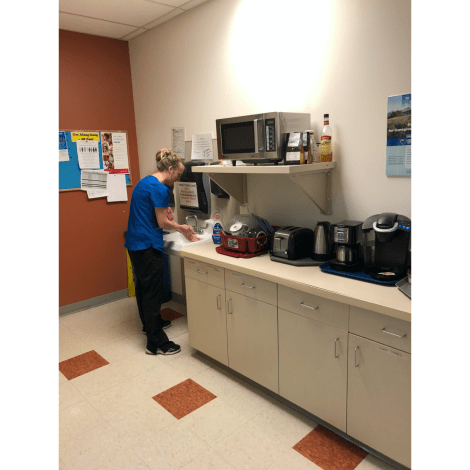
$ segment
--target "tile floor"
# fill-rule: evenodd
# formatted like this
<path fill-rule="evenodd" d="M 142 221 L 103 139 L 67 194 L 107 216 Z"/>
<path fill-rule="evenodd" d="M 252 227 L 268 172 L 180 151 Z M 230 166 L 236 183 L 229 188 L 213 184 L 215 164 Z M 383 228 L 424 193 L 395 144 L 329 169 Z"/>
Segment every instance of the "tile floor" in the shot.
<path fill-rule="evenodd" d="M 170 339 L 181 346 L 182 352 L 171 356 L 153 356 L 145 354 L 146 338 L 143 334 L 134 298 L 128 298 L 59 318 L 59 470 L 209 470 L 260 469 L 339 470 L 393 470 L 390 466 L 348 442 L 201 356 L 188 343 L 187 323 L 185 315 L 174 319 L 166 331 Z M 182 311 L 180 305 L 171 302 L 164 305 L 168 314 Z"/>

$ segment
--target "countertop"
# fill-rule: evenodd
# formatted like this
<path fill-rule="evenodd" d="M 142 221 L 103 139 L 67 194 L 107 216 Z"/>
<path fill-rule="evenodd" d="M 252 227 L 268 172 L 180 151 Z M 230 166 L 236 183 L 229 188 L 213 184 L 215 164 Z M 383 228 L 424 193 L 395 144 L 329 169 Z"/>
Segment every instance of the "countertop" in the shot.
<path fill-rule="evenodd" d="M 196 245 L 186 245 L 180 252 L 181 256 L 201 261 L 267 280 L 322 297 L 373 311 L 403 320 L 411 322 L 411 300 L 395 287 L 379 285 L 338 276 L 322 272 L 318 266 L 311 266 L 299 267 L 271 261 L 269 253 L 251 258 L 236 258 L 217 253 L 213 243 L 203 243 Z"/>

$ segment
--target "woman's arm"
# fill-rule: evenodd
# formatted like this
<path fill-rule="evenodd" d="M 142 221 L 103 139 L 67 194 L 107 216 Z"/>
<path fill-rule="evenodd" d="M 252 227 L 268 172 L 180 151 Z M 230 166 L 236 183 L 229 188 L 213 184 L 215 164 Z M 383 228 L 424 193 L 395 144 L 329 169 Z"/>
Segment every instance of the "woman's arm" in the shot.
<path fill-rule="evenodd" d="M 192 242 L 199 240 L 192 227 L 188 225 L 180 225 L 174 221 L 170 221 L 168 218 L 167 208 L 155 208 L 156 216 L 159 227 L 165 230 L 175 230 L 179 232 L 187 239 Z"/>

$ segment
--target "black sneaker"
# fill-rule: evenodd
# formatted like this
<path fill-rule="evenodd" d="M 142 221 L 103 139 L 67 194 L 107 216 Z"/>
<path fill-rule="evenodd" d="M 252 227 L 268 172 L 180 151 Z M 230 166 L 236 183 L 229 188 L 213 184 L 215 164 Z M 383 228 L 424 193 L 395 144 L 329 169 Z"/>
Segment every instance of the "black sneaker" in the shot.
<path fill-rule="evenodd" d="M 181 347 L 170 340 L 169 342 L 159 347 L 155 353 L 147 349 L 146 350 L 146 354 L 155 355 L 161 354 L 162 355 L 172 355 L 177 353 L 181 351 Z"/>

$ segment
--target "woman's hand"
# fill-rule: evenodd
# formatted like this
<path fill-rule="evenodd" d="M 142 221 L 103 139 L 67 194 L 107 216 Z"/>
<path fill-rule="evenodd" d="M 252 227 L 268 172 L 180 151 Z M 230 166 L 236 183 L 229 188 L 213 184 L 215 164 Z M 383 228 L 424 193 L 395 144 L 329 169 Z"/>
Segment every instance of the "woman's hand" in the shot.
<path fill-rule="evenodd" d="M 191 226 L 187 225 L 181 225 L 179 230 L 183 235 L 186 239 L 192 242 L 198 241 L 199 239 Z"/>

